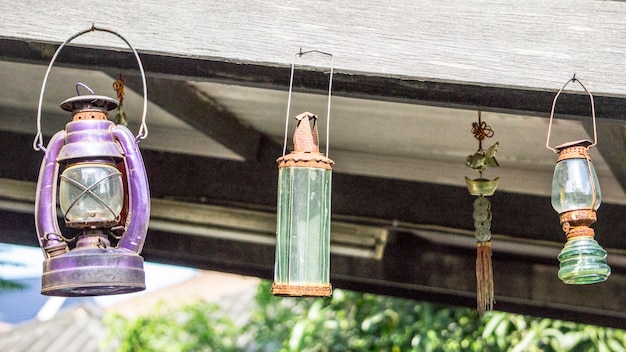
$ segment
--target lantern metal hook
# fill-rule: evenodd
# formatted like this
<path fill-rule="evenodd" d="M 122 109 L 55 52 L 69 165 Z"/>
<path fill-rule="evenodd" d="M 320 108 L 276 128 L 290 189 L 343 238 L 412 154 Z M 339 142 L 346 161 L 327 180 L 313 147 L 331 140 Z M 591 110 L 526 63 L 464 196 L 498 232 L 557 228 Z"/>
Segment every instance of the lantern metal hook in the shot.
<path fill-rule="evenodd" d="M 326 157 L 329 157 L 329 135 L 330 113 L 332 89 L 332 83 L 334 68 L 334 54 L 327 52 L 316 50 L 311 50 L 303 51 L 301 47 L 300 50 L 293 55 L 291 70 L 288 98 L 284 138 L 283 151 L 283 156 L 286 156 L 288 128 L 290 115 L 291 98 L 292 96 L 295 65 L 296 57 L 301 57 L 307 54 L 313 53 L 317 53 L 331 57 L 330 73 L 328 89 L 327 117 L 326 138 Z"/>
<path fill-rule="evenodd" d="M 95 92 L 89 87 L 85 84 L 81 82 L 77 82 L 79 83 L 76 83 L 76 92 L 79 97 L 81 95 L 80 92 L 79 88 L 81 87 L 87 90 L 91 95 L 95 95 Z"/>
<path fill-rule="evenodd" d="M 559 96 L 566 87 L 568 85 L 572 82 L 576 82 L 580 84 L 580 85 L 588 95 L 590 99 L 592 118 L 593 130 L 594 138 L 593 142 L 587 148 L 597 145 L 597 132 L 595 110 L 594 99 L 592 94 L 582 82 L 578 79 L 577 79 L 575 73 L 572 78 L 565 83 L 557 93 L 553 101 L 551 111 L 547 138 L 546 143 L 546 147 L 556 153 L 560 152 L 556 148 L 549 145 L 551 133 L 552 124 L 555 110 L 556 103 Z"/>
<path fill-rule="evenodd" d="M 45 148 L 43 144 L 43 139 L 41 119 L 44 93 L 48 78 L 54 63 L 61 50 L 70 42 L 80 36 L 93 31 L 101 31 L 110 33 L 116 36 L 125 42 L 131 50 L 136 58 L 141 75 L 143 88 L 143 111 L 139 131 L 136 137 L 137 141 L 144 139 L 148 136 L 148 129 L 146 124 L 147 106 L 147 86 L 145 74 L 141 60 L 137 52 L 125 38 L 113 30 L 96 26 L 92 22 L 92 26 L 73 35 L 67 39 L 58 47 L 49 64 L 43 81 L 39 99 L 39 102 L 37 116 L 37 133 L 33 142 L 33 147 L 36 151 L 43 150 L 45 153 Z"/>

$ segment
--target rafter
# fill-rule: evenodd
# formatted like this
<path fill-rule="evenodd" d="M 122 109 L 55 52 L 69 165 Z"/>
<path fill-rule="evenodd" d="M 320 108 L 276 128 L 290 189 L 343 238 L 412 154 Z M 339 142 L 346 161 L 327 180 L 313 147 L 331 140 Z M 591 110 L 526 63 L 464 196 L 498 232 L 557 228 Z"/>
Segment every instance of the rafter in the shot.
<path fill-rule="evenodd" d="M 624 151 L 626 148 L 626 130 L 623 125 L 610 121 L 599 120 L 597 124 L 598 144 L 598 148 L 603 158 L 607 163 L 612 172 L 624 191 L 626 191 L 626 155 Z M 585 128 L 590 136 L 593 136 L 593 130 L 591 122 L 585 124 Z"/>
<path fill-rule="evenodd" d="M 333 79 L 333 91 L 334 95 L 462 108 L 525 114 L 545 117 L 549 116 L 552 101 L 557 88 L 552 91 L 532 89 L 525 87 L 487 85 L 479 82 L 475 83 L 459 82 L 396 75 L 372 74 L 342 70 L 337 70 Z M 176 79 L 187 79 L 217 81 L 279 89 L 288 87 L 289 68 L 285 65 L 269 65 L 260 63 L 236 61 L 206 57 L 188 57 L 162 53 L 142 52 L 141 56 L 145 69 L 149 74 Z M 57 61 L 59 65 L 67 65 L 75 67 L 92 67 L 123 69 L 128 71 L 137 70 L 134 58 L 125 51 L 110 49 L 99 49 L 69 46 Z M 0 37 L 0 60 L 16 61 L 47 64 L 58 44 L 38 40 L 7 38 Z M 623 97 L 595 94 L 596 110 L 599 119 L 608 119 L 626 120 L 626 105 Z M 588 97 L 583 94 L 561 94 L 559 116 L 579 118 L 588 116 Z M 320 77 L 318 70 L 310 69 L 299 73 L 298 90 L 325 92 L 328 82 Z"/>
<path fill-rule="evenodd" d="M 331 281 L 334 287 L 408 298 L 448 305 L 475 307 L 474 271 L 475 249 L 446 245 L 404 232 L 396 232 L 389 240 L 382 260 L 365 259 L 334 254 L 331 259 Z M 609 281 L 600 285 L 590 285 L 585 287 L 565 285 L 559 281 L 556 275 L 557 266 L 550 262 L 528 262 L 525 257 L 509 254 L 499 254 L 496 249 L 493 263 L 495 270 L 496 309 L 504 311 L 621 328 L 626 328 L 626 314 L 622 312 L 624 300 L 619 293 L 626 281 L 623 268 L 616 267 Z M 274 262 L 274 246 L 249 242 L 233 241 L 229 239 L 150 230 L 142 254 L 145 260 L 272 279 Z M 34 230 L 33 215 L 19 208 L 12 211 L 0 210 L 0 225 L 3 229 L 0 238 L 1 242 L 31 246 L 38 246 Z"/>
<path fill-rule="evenodd" d="M 147 77 L 148 96 L 151 101 L 165 110 L 247 160 L 257 160 L 262 134 L 250 127 L 245 125 L 231 112 L 214 99 L 186 82 L 181 80 Z M 138 76 L 128 75 L 124 78 L 128 87 L 137 91 L 142 91 L 141 82 Z"/>

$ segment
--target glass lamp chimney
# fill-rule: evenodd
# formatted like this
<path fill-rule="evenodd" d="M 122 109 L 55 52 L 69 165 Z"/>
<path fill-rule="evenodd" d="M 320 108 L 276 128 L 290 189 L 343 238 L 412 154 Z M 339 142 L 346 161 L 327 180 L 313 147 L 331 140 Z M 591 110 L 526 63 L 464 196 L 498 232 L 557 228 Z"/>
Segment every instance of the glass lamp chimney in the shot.
<path fill-rule="evenodd" d="M 330 271 L 330 231 L 332 166 L 334 162 L 319 152 L 317 125 L 317 116 L 310 113 L 304 113 L 295 117 L 298 121 L 294 135 L 294 151 L 278 159 L 279 174 L 277 210 L 277 232 L 275 278 L 271 291 L 274 295 L 319 297 L 330 296 L 332 289 L 329 281 Z"/>
<path fill-rule="evenodd" d="M 592 142 L 584 140 L 565 144 L 555 147 L 559 152 L 559 156 L 555 167 L 552 185 L 552 189 L 551 202 L 554 209 L 560 214 L 585 209 L 596 211 L 599 207 L 601 203 L 601 192 L 595 169 L 588 153 L 588 147 Z"/>
<path fill-rule="evenodd" d="M 65 222 L 68 227 L 83 228 L 94 226 L 111 226 L 119 222 L 124 200 L 124 192 L 121 173 L 112 162 L 102 161 L 98 161 L 75 165 L 72 165 L 66 168 L 60 178 L 59 199 L 60 208 L 65 215 Z"/>

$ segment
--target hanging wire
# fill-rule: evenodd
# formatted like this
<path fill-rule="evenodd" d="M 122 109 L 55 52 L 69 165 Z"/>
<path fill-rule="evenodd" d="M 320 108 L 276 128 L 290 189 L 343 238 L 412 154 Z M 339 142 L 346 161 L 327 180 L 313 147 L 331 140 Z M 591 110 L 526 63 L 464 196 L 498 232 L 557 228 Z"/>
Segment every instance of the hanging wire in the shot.
<path fill-rule="evenodd" d="M 145 74 L 140 58 L 137 52 L 125 38 L 116 32 L 107 28 L 97 27 L 92 23 L 92 26 L 73 35 L 67 39 L 58 47 L 49 64 L 43 81 L 39 99 L 39 102 L 37 116 L 37 133 L 33 142 L 33 148 L 37 151 L 42 150 L 46 151 L 43 145 L 43 139 L 41 119 L 44 93 L 48 78 L 54 63 L 61 50 L 70 42 L 80 36 L 93 31 L 101 31 L 110 33 L 115 35 L 125 42 L 132 51 L 137 61 L 141 75 L 143 88 L 143 111 L 139 131 L 136 137 L 137 140 L 145 139 L 148 135 L 148 129 L 146 124 L 147 106 L 147 86 Z"/>
<path fill-rule="evenodd" d="M 595 112 L 595 108 L 593 96 L 591 92 L 587 88 L 579 79 L 577 79 L 575 73 L 572 78 L 565 83 L 557 93 L 553 101 L 551 111 L 547 138 L 546 143 L 546 147 L 556 153 L 560 152 L 555 148 L 549 145 L 551 133 L 553 119 L 555 110 L 556 103 L 559 96 L 566 86 L 573 82 L 578 82 L 580 85 L 588 95 L 590 99 L 591 109 L 592 115 L 592 119 L 594 138 L 593 143 L 586 148 L 589 148 L 597 144 L 597 133 Z"/>
<path fill-rule="evenodd" d="M 290 79 L 286 118 L 283 148 L 283 156 L 286 156 L 288 128 L 289 123 L 291 100 L 293 88 L 293 83 L 296 57 L 301 57 L 304 55 L 311 53 L 317 53 L 329 56 L 331 57 L 330 75 L 329 82 L 328 92 L 327 115 L 326 142 L 326 151 L 325 156 L 329 158 L 329 133 L 331 101 L 333 72 L 334 68 L 334 55 L 331 53 L 315 50 L 302 51 L 302 47 L 301 50 L 293 55 L 291 70 Z"/>

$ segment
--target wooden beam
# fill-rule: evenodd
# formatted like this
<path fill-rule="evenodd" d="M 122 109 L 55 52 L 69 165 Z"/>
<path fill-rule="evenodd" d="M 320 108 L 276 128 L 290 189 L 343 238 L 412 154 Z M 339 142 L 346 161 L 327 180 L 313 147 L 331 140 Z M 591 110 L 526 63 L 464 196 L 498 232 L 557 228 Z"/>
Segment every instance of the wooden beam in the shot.
<path fill-rule="evenodd" d="M 436 244 L 407 233 L 395 233 L 388 242 L 383 260 L 379 261 L 342 256 L 331 256 L 331 282 L 334 287 L 407 298 L 455 306 L 476 307 L 474 270 L 475 260 L 475 250 Z M 499 254 L 495 251 L 493 261 L 497 310 L 620 328 L 626 328 L 626 315 L 622 308 L 626 300 L 620 293 L 626 282 L 626 277 L 623 268 L 616 268 L 607 282 L 597 285 L 565 285 L 557 278 L 558 262 L 554 259 L 548 263 L 537 262 L 520 256 Z M 254 245 L 211 239 L 173 235 L 165 233 L 150 232 L 144 251 L 145 259 L 168 263 L 272 279 L 274 260 L 274 248 L 270 246 Z"/>
<path fill-rule="evenodd" d="M 622 124 L 611 121 L 597 120 L 598 149 L 611 170 L 616 179 L 626 193 L 626 155 L 624 152 L 626 149 L 626 127 Z M 591 121 L 585 124 L 585 128 L 589 136 L 593 136 L 593 130 Z"/>
<path fill-rule="evenodd" d="M 199 203 L 222 205 L 226 204 L 273 211 L 276 205 L 277 174 L 276 157 L 281 154 L 281 149 L 271 142 L 260 149 L 259 161 L 244 162 L 146 150 L 142 150 L 153 197 Z M 376 226 L 382 223 L 390 225 L 396 222 L 441 226 L 469 231 L 473 231 L 472 209 L 471 205 L 474 199 L 465 188 L 399 180 L 334 173 L 332 208 L 333 216 L 340 217 L 354 216 L 371 219 Z M 552 208 L 548 197 L 535 196 L 508 192 L 497 192 L 490 198 L 493 213 L 492 232 L 523 239 L 563 243 L 564 237 L 557 215 Z M 0 131 L 0 140 L 13 147 L 0 154 L 0 177 L 32 181 L 36 181 L 42 154 L 31 149 L 32 137 Z M 598 240 L 606 249 L 626 249 L 624 206 L 612 204 L 603 204 L 598 211 L 598 222 L 593 226 Z"/>
<path fill-rule="evenodd" d="M 247 160 L 256 160 L 258 156 L 262 134 L 239 120 L 236 115 L 223 106 L 216 100 L 184 81 L 172 79 L 157 78 L 148 76 L 147 81 L 148 99 L 165 110 Z M 140 76 L 126 75 L 124 79 L 127 86 L 139 93 L 142 89 Z M 115 73 L 110 75 L 115 78 Z"/>
<path fill-rule="evenodd" d="M 503 86 L 482 82 L 468 83 L 398 75 L 374 74 L 344 70 L 337 70 L 333 79 L 333 95 L 403 102 L 408 103 L 483 110 L 548 117 L 554 96 L 559 87 L 551 91 L 529 87 Z M 287 89 L 289 82 L 289 67 L 285 65 L 239 61 L 210 57 L 189 57 L 153 52 L 140 52 L 146 72 L 152 75 L 184 80 L 190 79 L 223 82 L 277 89 Z M 134 57 L 123 50 L 87 48 L 70 45 L 57 60 L 59 65 L 94 69 L 111 68 L 129 70 L 137 70 Z M 0 37 L 0 60 L 27 62 L 47 65 L 58 44 L 43 41 Z M 626 105 L 623 97 L 595 94 L 597 119 L 626 120 Z M 559 98 L 558 117 L 585 118 L 589 115 L 588 97 L 583 94 L 572 94 L 565 92 Z M 296 90 L 324 93 L 329 82 L 315 69 L 304 69 L 299 74 L 299 81 Z"/>
<path fill-rule="evenodd" d="M 457 2 L 425 1 L 399 1 L 390 6 L 380 1 L 366 0 L 334 6 L 321 6 L 315 1 L 299 1 L 289 6 L 237 0 L 229 1 L 228 6 L 215 6 L 198 22 L 193 2 L 187 0 L 176 4 L 176 8 L 157 2 L 142 0 L 128 3 L 113 18 L 105 20 L 93 16 L 93 20 L 115 27 L 140 48 L 193 55 L 212 55 L 234 59 L 247 58 L 256 62 L 288 62 L 301 45 L 334 52 L 336 56 L 336 67 L 376 73 L 391 72 L 416 77 L 446 78 L 471 82 L 491 82 L 528 87 L 557 88 L 576 72 L 581 77 L 589 76 L 589 85 L 599 87 L 601 92 L 626 94 L 620 74 L 626 49 L 622 44 L 621 29 L 625 26 L 626 10 L 620 2 L 583 0 L 530 2 L 518 3 L 511 7 L 508 2 L 483 0 Z M 17 37 L 50 38 L 60 41 L 88 25 L 83 8 L 64 1 L 62 6 L 36 11 L 26 6 L 7 6 L 3 8 L 3 33 Z M 90 44 L 108 43 L 113 41 L 96 37 Z M 79 19 L 68 24 L 67 18 Z M 117 40 L 114 45 L 123 46 Z"/>
<path fill-rule="evenodd" d="M 445 226 L 472 231 L 473 226 L 471 205 L 474 199 L 465 188 L 399 180 L 333 173 L 333 188 L 332 211 L 335 216 L 355 216 L 386 221 L 389 225 L 394 221 Z M 275 208 L 277 173 L 274 159 L 280 152 L 271 153 L 268 149 L 265 162 L 245 163 L 164 153 L 144 152 L 147 168 L 160 171 L 152 180 L 152 194 L 157 197 L 175 197 L 187 201 L 225 202 L 254 205 L 267 208 Z M 490 199 L 492 206 L 494 232 L 520 238 L 558 242 L 564 242 L 564 236 L 556 213 L 552 208 L 549 198 L 508 192 L 497 192 Z M 605 248 L 626 249 L 626 236 L 622 236 L 626 227 L 626 219 L 622 216 L 624 207 L 612 204 L 603 204 L 598 211 L 598 222 L 594 225 L 598 239 Z M 198 177 L 196 170 L 203 170 L 203 177 Z"/>
<path fill-rule="evenodd" d="M 336 287 L 456 306 L 476 307 L 474 271 L 475 250 L 462 249 L 434 244 L 406 233 L 398 233 L 389 241 L 383 261 L 376 261 L 335 255 L 331 259 L 331 283 Z M 626 328 L 626 315 L 621 308 L 626 300 L 618 293 L 626 281 L 624 273 L 613 273 L 610 280 L 600 285 L 575 286 L 563 284 L 556 275 L 559 265 L 531 263 L 512 256 L 503 256 L 496 254 L 494 260 L 496 303 L 497 310 L 621 328 Z M 242 244 L 233 245 L 225 241 L 173 236 L 165 233 L 149 233 L 149 240 L 144 251 L 146 259 L 175 264 L 190 265 L 194 267 L 255 276 L 271 280 L 273 274 L 274 252 L 272 247 Z"/>
<path fill-rule="evenodd" d="M 450 246 L 432 242 L 408 233 L 399 232 L 390 237 L 383 259 L 379 261 L 335 255 L 331 259 L 331 282 L 334 287 L 407 298 L 455 306 L 475 307 L 475 283 L 474 272 L 475 250 Z M 620 293 L 626 282 L 626 277 L 623 268 L 616 268 L 607 282 L 601 284 L 579 286 L 562 284 L 556 274 L 558 267 L 555 263 L 539 263 L 520 256 L 499 254 L 496 250 L 493 258 L 496 304 L 496 310 L 626 329 L 626 314 L 623 310 L 626 300 Z M 150 230 L 142 254 L 144 260 L 272 279 L 274 262 L 274 247 L 270 246 L 210 237 L 184 235 Z M 32 246 L 38 246 L 34 230 L 34 219 L 32 214 L 0 210 L 0 242 Z"/>

